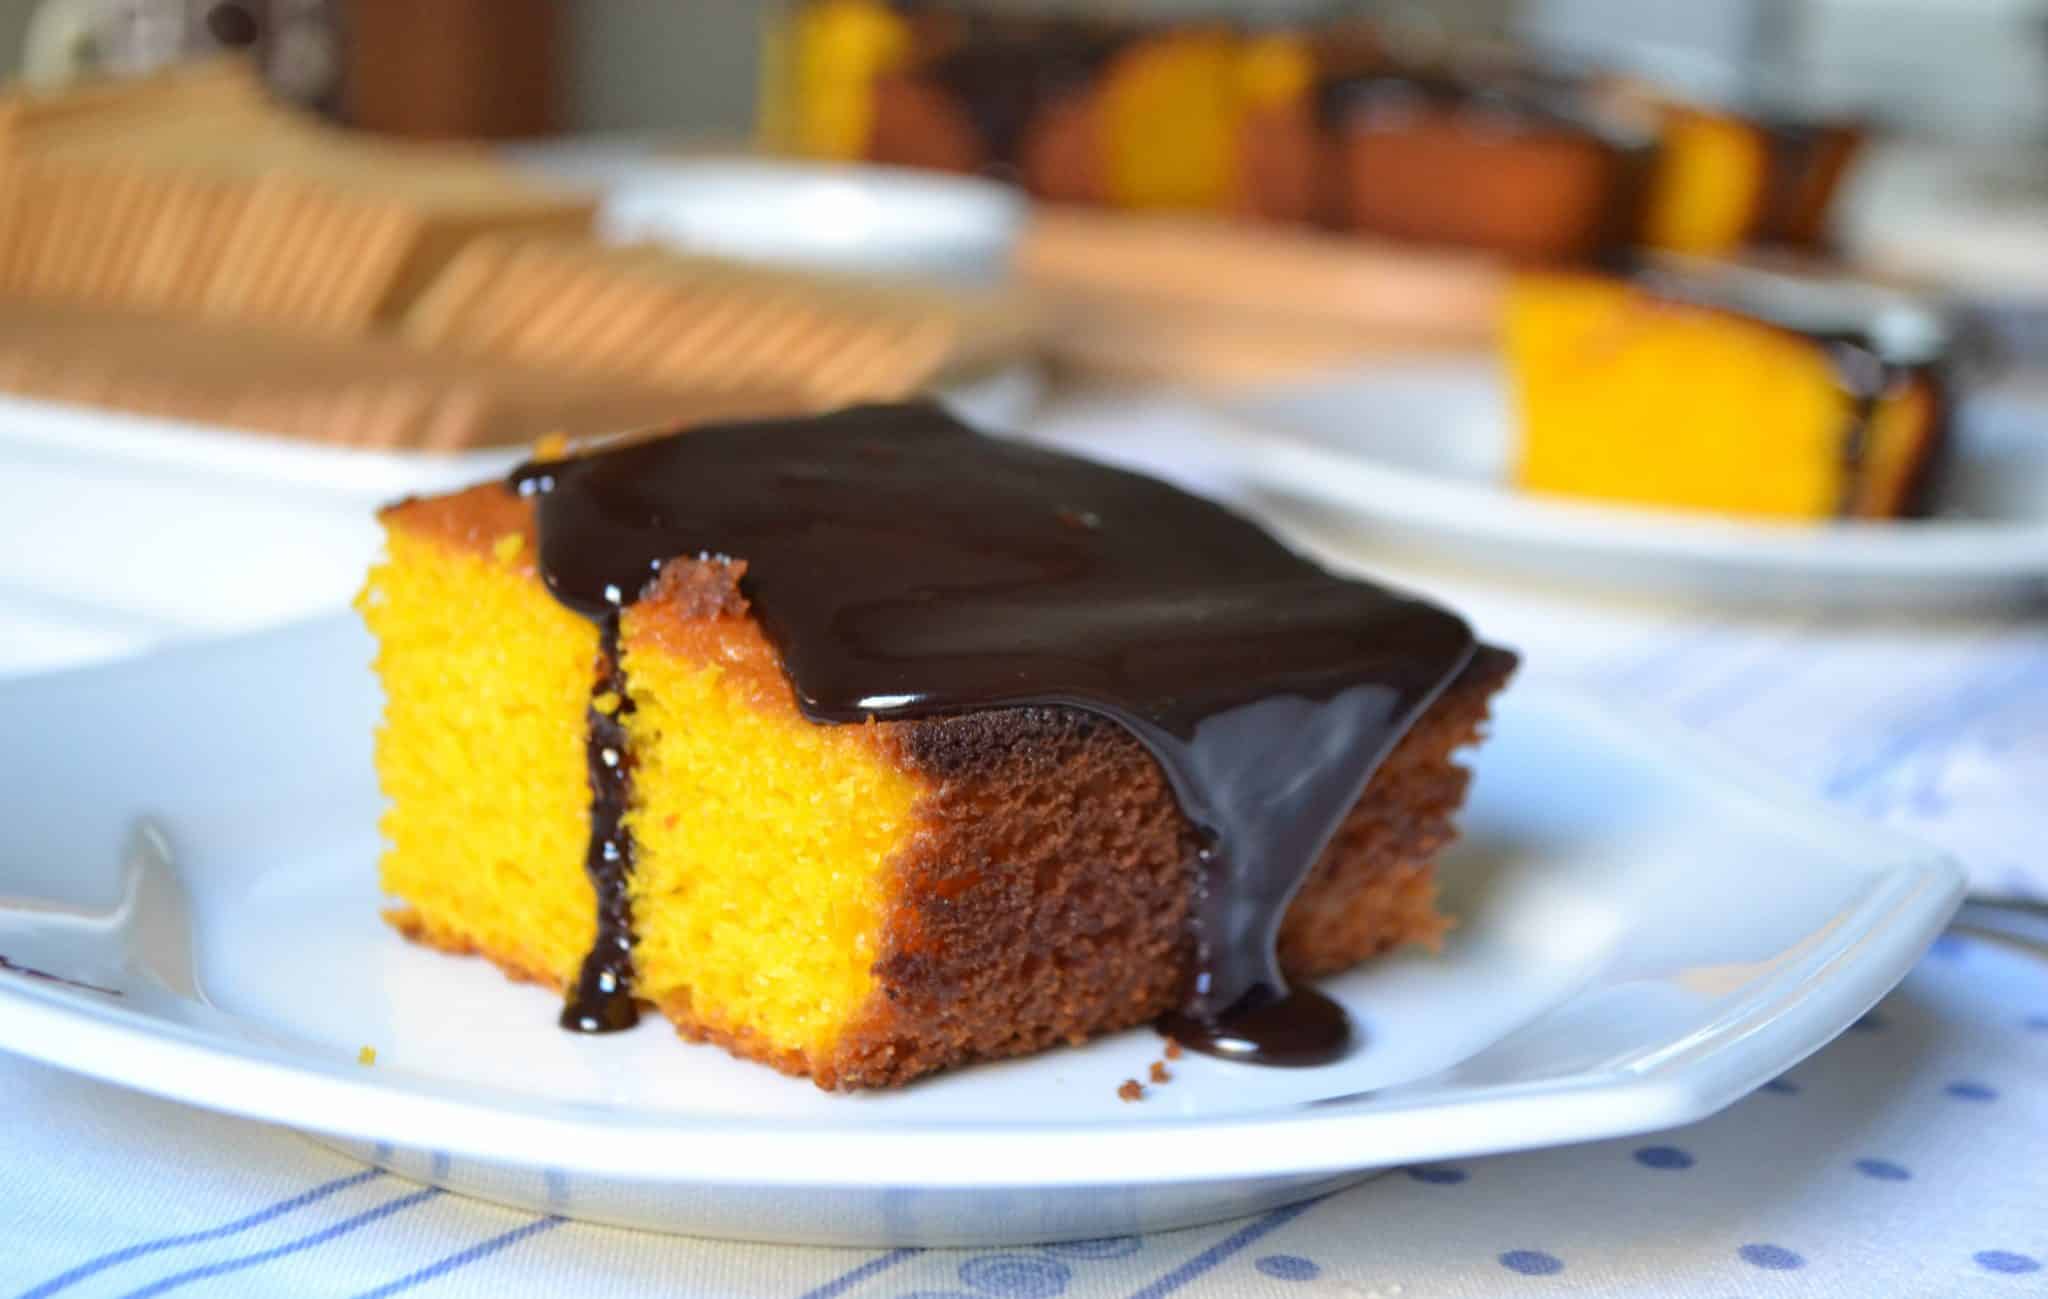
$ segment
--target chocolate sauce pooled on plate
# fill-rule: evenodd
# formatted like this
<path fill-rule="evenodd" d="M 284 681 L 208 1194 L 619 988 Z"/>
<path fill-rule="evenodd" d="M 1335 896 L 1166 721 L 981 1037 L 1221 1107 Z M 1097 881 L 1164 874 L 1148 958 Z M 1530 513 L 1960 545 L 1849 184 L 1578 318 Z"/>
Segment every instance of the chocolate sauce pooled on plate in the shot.
<path fill-rule="evenodd" d="M 1316 992 L 1287 989 L 1274 948 L 1286 906 L 1384 754 L 1470 658 L 1475 642 L 1462 620 L 1433 606 L 1327 573 L 1232 511 L 1149 478 L 968 430 L 933 405 L 869 406 L 804 420 L 709 427 L 514 471 L 518 491 L 537 496 L 541 575 L 567 606 L 601 620 L 638 596 L 671 557 L 728 556 L 747 562 L 743 591 L 781 659 L 803 714 L 821 724 L 904 719 L 1034 704 L 1079 708 L 1119 722 L 1156 756 L 1187 818 L 1204 835 L 1192 927 L 1195 969 L 1183 1006 L 1161 1026 L 1190 1048 L 1282 1065 L 1321 1063 L 1344 1053 L 1351 1033 L 1343 1011 Z"/>

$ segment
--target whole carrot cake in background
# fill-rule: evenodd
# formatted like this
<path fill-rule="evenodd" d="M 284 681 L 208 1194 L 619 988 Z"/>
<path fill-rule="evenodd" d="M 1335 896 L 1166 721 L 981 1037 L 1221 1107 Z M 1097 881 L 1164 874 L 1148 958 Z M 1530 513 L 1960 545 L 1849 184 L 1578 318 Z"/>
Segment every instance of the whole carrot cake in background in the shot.
<path fill-rule="evenodd" d="M 1501 254 L 1518 262 L 1605 263 L 1630 246 L 1720 257 L 1759 247 L 1821 251 L 1830 245 L 1830 215 L 1864 145 L 1865 124 L 1815 104 L 1700 92 L 1481 37 L 1427 37 L 1355 16 L 1145 15 L 1127 6 L 1048 12 L 982 0 L 802 0 L 770 34 L 765 63 L 765 138 L 797 155 L 996 175 L 1052 202 L 1228 213 Z"/>
<path fill-rule="evenodd" d="M 684 1032 L 835 1089 L 891 1086 L 955 1064 L 1022 1054 L 1159 1019 L 1185 1044 L 1235 1058 L 1310 1064 L 1341 1056 L 1350 1038 L 1344 1011 L 1296 981 L 1336 972 L 1401 943 L 1441 936 L 1430 869 L 1467 784 L 1453 754 L 1474 741 L 1515 660 L 1434 606 L 1323 572 L 1235 513 L 1147 478 L 967 430 L 935 407 L 909 404 L 610 443 L 451 495 L 405 501 L 383 512 L 389 548 L 361 597 L 387 699 L 376 759 L 388 808 L 382 882 L 401 932 L 565 992 L 565 1028 L 625 1028 L 650 1004 Z"/>

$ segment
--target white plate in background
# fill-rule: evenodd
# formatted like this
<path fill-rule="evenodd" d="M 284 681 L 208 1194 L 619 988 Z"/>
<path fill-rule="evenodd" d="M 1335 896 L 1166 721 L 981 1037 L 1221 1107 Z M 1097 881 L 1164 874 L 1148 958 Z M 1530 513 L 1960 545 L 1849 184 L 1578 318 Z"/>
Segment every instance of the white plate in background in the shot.
<path fill-rule="evenodd" d="M 940 1076 L 895 1092 L 838 1096 L 674 1036 L 657 1018 L 616 1037 L 576 1037 L 555 1028 L 556 999 L 484 965 L 408 945 L 380 922 L 370 733 L 378 704 L 367 635 L 343 617 L 0 685 L 0 725 L 14 740 L 0 778 L 0 956 L 111 991 L 96 992 L 0 971 L 0 1048 L 202 1107 L 291 1126 L 404 1175 L 524 1208 L 658 1230 L 805 1243 L 985 1244 L 1089 1238 L 1191 1225 L 1297 1201 L 1390 1166 L 1645 1132 L 1702 1118 L 1776 1076 L 1844 1029 L 1901 978 L 1954 911 L 1963 877 L 1941 854 L 1784 795 L 1663 725 L 1612 713 L 1532 675 L 1501 696 L 1457 845 L 1442 862 L 1446 907 L 1460 919 L 1440 956 L 1404 952 L 1324 983 L 1359 1019 L 1365 1044 L 1343 1062 L 1304 1070 L 1256 1069 L 1189 1055 L 1138 1105 L 1116 1096 L 1162 1049 L 1149 1030 Z M 142 817 L 168 836 L 170 858 L 123 852 Z"/>
<path fill-rule="evenodd" d="M 112 411 L 0 395 L 0 676 L 108 658 L 178 639 L 254 629 L 342 607 L 353 597 L 381 542 L 373 511 L 403 495 L 451 490 L 504 473 L 525 454 L 517 447 L 455 454 L 342 448 Z M 1042 386 L 1036 367 L 1018 363 L 943 390 L 938 397 L 969 422 L 988 428 L 1011 428 L 1027 419 Z"/>
<path fill-rule="evenodd" d="M 1242 474 L 1283 508 L 1290 498 L 1338 510 L 1370 536 L 1439 552 L 1485 569 L 1740 602 L 1893 607 L 2005 604 L 2048 597 L 2048 394 L 1994 389 L 1973 396 L 1959 413 L 1942 516 L 1925 520 L 1782 524 L 1579 500 L 1520 491 L 1511 482 L 1514 441 L 1506 377 L 1492 361 L 1458 360 L 1380 366 L 1339 377 L 1221 399 L 1213 407 Z"/>

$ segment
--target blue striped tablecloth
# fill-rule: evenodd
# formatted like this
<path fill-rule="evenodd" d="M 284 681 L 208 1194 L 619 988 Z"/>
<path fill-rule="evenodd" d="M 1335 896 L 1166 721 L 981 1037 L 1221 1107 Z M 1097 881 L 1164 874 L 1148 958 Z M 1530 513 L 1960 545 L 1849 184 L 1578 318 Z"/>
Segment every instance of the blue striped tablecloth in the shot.
<path fill-rule="evenodd" d="M 0 1298 L 192 1296 L 728 1296 L 993 1299 L 1255 1295 L 1366 1299 L 1555 1294 L 1686 1297 L 2048 1295 L 2048 961 L 2020 946 L 1952 933 L 1876 1011 L 1817 1056 L 1712 1120 L 1653 1137 L 1399 1171 L 1324 1200 L 1236 1223 L 1152 1237 L 983 1251 L 807 1250 L 665 1238 L 504 1211 L 362 1169 L 280 1130 L 157 1101 L 0 1055 Z M 2039 609 L 1973 621 L 1754 615 L 1595 606 L 1451 576 L 1437 583 L 1490 634 L 1723 739 L 1798 786 L 1952 848 L 1983 888 L 2048 897 L 2048 617 Z M 1125 438 L 1125 458 L 1145 459 L 1147 429 L 1185 427 L 1186 411 L 1121 409 L 1110 428 L 1082 413 L 1057 431 L 1076 440 Z"/>

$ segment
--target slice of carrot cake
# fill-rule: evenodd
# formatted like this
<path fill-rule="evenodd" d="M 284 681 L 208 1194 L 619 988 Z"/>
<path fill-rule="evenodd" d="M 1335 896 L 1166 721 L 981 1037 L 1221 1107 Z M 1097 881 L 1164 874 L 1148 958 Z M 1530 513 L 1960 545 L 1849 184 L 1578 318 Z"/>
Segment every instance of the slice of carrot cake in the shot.
<path fill-rule="evenodd" d="M 387 508 L 388 552 L 361 597 L 387 699 L 376 759 L 388 807 L 382 881 L 404 934 L 563 991 L 565 1028 L 608 1031 L 655 1006 L 684 1033 L 837 1089 L 889 1086 L 965 1062 L 1017 1055 L 1156 1020 L 1186 1045 L 1237 1058 L 1312 1064 L 1342 1055 L 1351 1039 L 1345 1012 L 1301 982 L 1441 932 L 1430 874 L 1468 780 L 1452 755 L 1474 741 L 1515 660 L 1435 606 L 1324 572 L 1230 510 L 1148 478 L 966 429 L 933 406 L 900 404 L 788 421 L 704 427 L 525 465 L 508 480 Z"/>

